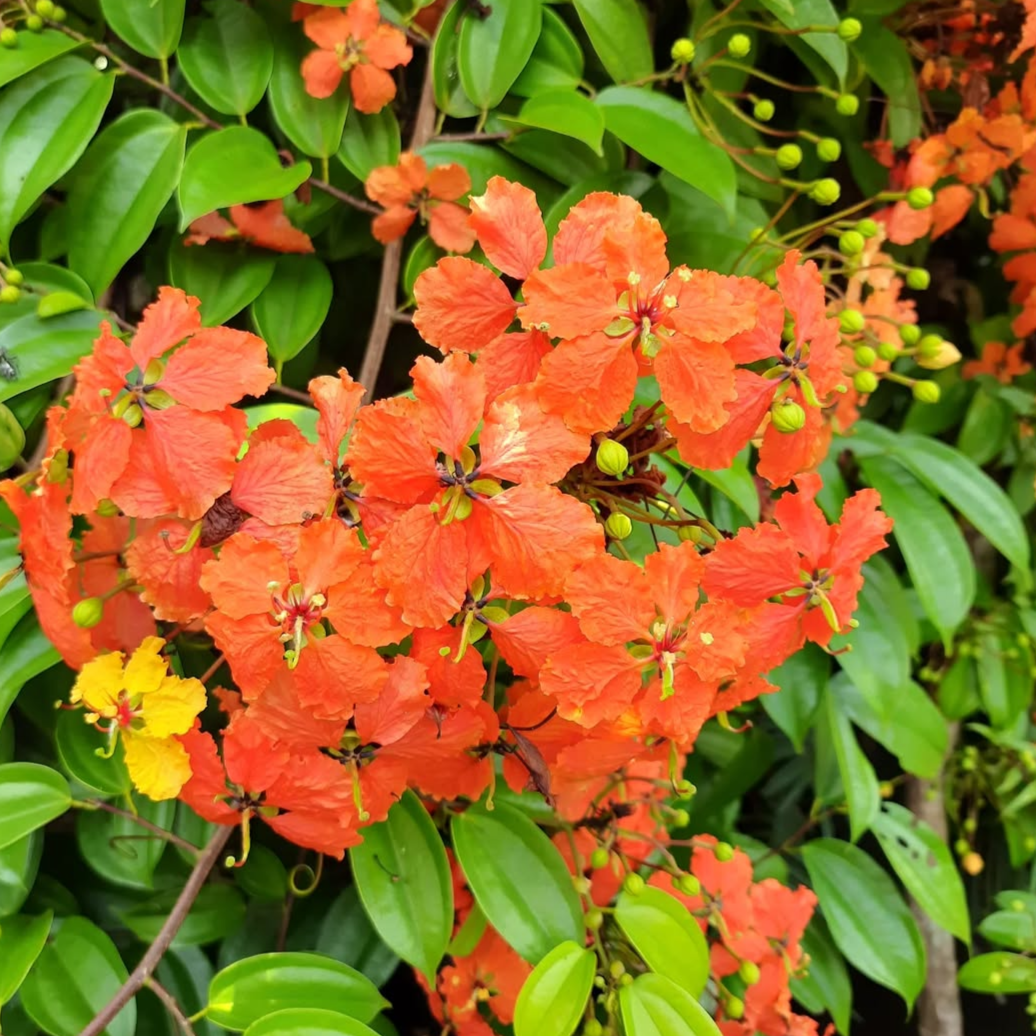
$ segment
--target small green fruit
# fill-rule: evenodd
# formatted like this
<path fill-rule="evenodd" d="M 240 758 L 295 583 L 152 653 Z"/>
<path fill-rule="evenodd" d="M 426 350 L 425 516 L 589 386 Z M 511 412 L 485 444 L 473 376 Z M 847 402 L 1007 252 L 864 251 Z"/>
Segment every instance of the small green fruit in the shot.
<path fill-rule="evenodd" d="M 18 269 L 7 269 L 4 279 L 9 284 L 20 286 L 24 281 L 24 276 Z"/>
<path fill-rule="evenodd" d="M 906 200 L 909 207 L 915 210 L 922 210 L 931 206 L 934 202 L 934 194 L 928 187 L 914 187 L 907 193 Z"/>
<path fill-rule="evenodd" d="M 753 115 L 755 119 L 761 122 L 768 122 L 775 116 L 775 106 L 774 102 L 768 99 L 761 99 L 755 103 L 753 110 Z"/>
<path fill-rule="evenodd" d="M 922 268 L 913 268 L 907 271 L 905 279 L 908 288 L 917 291 L 924 291 L 930 286 L 931 278 L 929 271 Z"/>
<path fill-rule="evenodd" d="M 803 159 L 803 152 L 797 144 L 789 143 L 783 145 L 776 150 L 775 158 L 778 166 L 783 170 L 792 170 L 799 166 Z"/>
<path fill-rule="evenodd" d="M 814 201 L 823 206 L 833 205 L 839 200 L 841 191 L 840 184 L 832 178 L 824 178 L 814 182 L 810 187 L 809 195 Z"/>
<path fill-rule="evenodd" d="M 590 860 L 590 864 L 593 869 L 598 870 L 602 869 L 608 866 L 610 861 L 610 854 L 608 850 L 602 847 L 598 847 L 591 852 Z"/>
<path fill-rule="evenodd" d="M 673 882 L 675 888 L 683 894 L 689 896 L 696 896 L 700 894 L 701 890 L 700 880 L 691 874 L 680 874 Z"/>
<path fill-rule="evenodd" d="M 690 63 L 694 59 L 696 51 L 694 42 L 688 38 L 684 37 L 676 40 L 672 46 L 671 51 L 671 58 L 675 63 L 685 65 Z"/>
<path fill-rule="evenodd" d="M 857 231 L 862 234 L 865 238 L 869 239 L 875 236 L 878 232 L 879 227 L 876 221 L 870 218 L 866 218 L 859 221 L 856 225 Z"/>
<path fill-rule="evenodd" d="M 905 346 L 909 348 L 915 346 L 920 340 L 922 336 L 921 330 L 917 325 L 909 324 L 904 324 L 899 329 L 899 333 L 901 340 Z"/>
<path fill-rule="evenodd" d="M 930 404 L 934 404 L 938 402 L 941 396 L 941 391 L 937 383 L 930 381 L 916 381 L 912 390 L 914 399 L 921 403 Z"/>
<path fill-rule="evenodd" d="M 859 334 L 864 330 L 866 322 L 864 315 L 860 310 L 850 308 L 841 311 L 839 315 L 839 324 L 841 331 L 845 334 Z"/>
<path fill-rule="evenodd" d="M 48 18 L 52 17 L 56 4 L 51 0 L 37 0 L 36 7 L 36 13 L 43 18 Z"/>
<path fill-rule="evenodd" d="M 39 15 L 33 14 L 25 18 L 25 25 L 28 30 L 35 33 L 42 31 L 44 24 L 43 20 Z"/>
<path fill-rule="evenodd" d="M 723 863 L 733 861 L 735 854 L 735 850 L 729 843 L 723 842 L 717 842 L 713 848 L 714 855 L 718 862 Z"/>
<path fill-rule="evenodd" d="M 845 117 L 851 117 L 857 114 L 859 107 L 859 100 L 857 96 L 852 94 L 842 94 L 837 98 L 835 107 L 838 114 Z"/>
<path fill-rule="evenodd" d="M 862 234 L 855 230 L 849 230 L 841 234 L 839 238 L 839 250 L 844 256 L 851 257 L 861 254 L 865 247 L 865 240 Z"/>
<path fill-rule="evenodd" d="M 737 1020 L 743 1017 L 745 1008 L 744 1001 L 737 997 L 731 997 L 724 1003 L 724 1012 L 731 1020 Z"/>
<path fill-rule="evenodd" d="M 645 880 L 638 874 L 634 872 L 627 875 L 624 880 L 623 887 L 626 892 L 632 896 L 638 896 L 643 893 L 645 886 Z"/>
<path fill-rule="evenodd" d="M 822 138 L 817 144 L 817 155 L 820 160 L 824 162 L 835 162 L 840 158 L 842 150 L 841 142 L 834 138 Z"/>
<path fill-rule="evenodd" d="M 18 35 L 15 29 L 7 27 L 0 31 L 0 45 L 6 48 L 12 49 L 18 46 Z"/>
<path fill-rule="evenodd" d="M 853 383 L 855 390 L 861 394 L 869 394 L 875 391 L 878 386 L 878 379 L 874 372 L 869 370 L 862 370 L 855 373 L 853 377 Z"/>
<path fill-rule="evenodd" d="M 50 19 L 60 23 L 65 21 L 67 17 L 67 11 L 62 7 L 58 5 L 55 5 L 53 12 Z"/>
<path fill-rule="evenodd" d="M 746 57 L 750 53 L 752 44 L 749 36 L 743 33 L 735 33 L 730 39 L 728 45 L 728 50 L 731 56 L 738 59 Z"/>
<path fill-rule="evenodd" d="M 877 353 L 874 348 L 866 345 L 859 345 L 854 351 L 854 360 L 859 367 L 864 368 L 869 368 L 873 366 L 878 357 Z"/>
<path fill-rule="evenodd" d="M 0 303 L 14 303 L 18 301 L 22 294 L 20 288 L 15 285 L 9 283 L 0 290 Z"/>
<path fill-rule="evenodd" d="M 761 973 L 758 965 L 751 961 L 743 961 L 739 969 L 739 975 L 746 985 L 754 985 L 760 981 Z"/>
<path fill-rule="evenodd" d="M 856 40 L 861 36 L 863 29 L 862 23 L 857 18 L 845 18 L 840 21 L 837 30 L 837 36 L 845 42 L 852 42 Z"/>
<path fill-rule="evenodd" d="M 879 344 L 877 351 L 879 358 L 886 362 L 891 362 L 898 358 L 900 351 L 894 343 L 888 342 L 884 342 Z"/>
<path fill-rule="evenodd" d="M 91 597 L 80 600 L 72 609 L 72 618 L 75 625 L 82 629 L 90 629 L 96 627 L 103 620 L 104 610 L 104 601 L 98 597 Z"/>

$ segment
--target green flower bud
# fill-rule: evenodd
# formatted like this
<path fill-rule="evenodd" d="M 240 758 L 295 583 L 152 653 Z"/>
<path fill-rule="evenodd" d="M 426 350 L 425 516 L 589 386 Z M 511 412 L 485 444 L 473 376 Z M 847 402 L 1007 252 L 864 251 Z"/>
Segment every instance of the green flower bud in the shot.
<path fill-rule="evenodd" d="M 930 286 L 931 278 L 930 274 L 926 269 L 920 268 L 913 268 L 907 271 L 905 279 L 907 287 L 916 291 L 924 291 Z"/>
<path fill-rule="evenodd" d="M 675 782 L 674 788 L 677 795 L 681 798 L 688 798 L 692 796 L 696 793 L 696 786 L 689 780 L 684 778 Z"/>
<path fill-rule="evenodd" d="M 608 866 L 610 861 L 610 854 L 608 850 L 602 847 L 598 847 L 591 852 L 590 860 L 590 864 L 593 869 L 598 870 L 602 869 Z"/>
<path fill-rule="evenodd" d="M 731 56 L 738 59 L 746 57 L 750 53 L 752 44 L 749 36 L 743 33 L 735 33 L 730 39 L 728 43 L 728 50 Z"/>
<path fill-rule="evenodd" d="M 840 158 L 842 150 L 841 142 L 834 138 L 822 138 L 818 141 L 816 150 L 818 158 L 824 162 L 835 162 Z"/>
<path fill-rule="evenodd" d="M 28 30 L 32 32 L 38 32 L 42 31 L 44 24 L 43 20 L 39 15 L 33 14 L 25 18 L 25 25 Z"/>
<path fill-rule="evenodd" d="M 879 344 L 877 351 L 879 358 L 886 362 L 893 362 L 899 355 L 900 351 L 894 343 L 884 342 Z"/>
<path fill-rule="evenodd" d="M 761 975 L 758 965 L 751 961 L 746 960 L 742 962 L 739 971 L 739 975 L 746 985 L 754 985 L 760 981 Z"/>
<path fill-rule="evenodd" d="M 915 210 L 922 210 L 931 206 L 934 202 L 934 194 L 928 187 L 915 187 L 907 192 L 906 199 L 908 206 Z"/>
<path fill-rule="evenodd" d="M 835 107 L 838 114 L 842 116 L 849 117 L 855 116 L 859 109 L 859 100 L 857 96 L 853 94 L 843 94 L 838 96 Z"/>
<path fill-rule="evenodd" d="M 630 896 L 639 896 L 644 891 L 645 885 L 645 881 L 639 874 L 632 872 L 625 877 L 623 884 L 624 889 Z"/>
<path fill-rule="evenodd" d="M 694 42 L 688 38 L 684 37 L 676 40 L 673 44 L 671 50 L 671 58 L 675 63 L 685 65 L 690 63 L 694 59 L 696 51 Z"/>
<path fill-rule="evenodd" d="M 0 402 L 0 472 L 12 466 L 22 454 L 25 448 L 26 439 L 24 430 L 15 416 L 6 405 Z M 0 587 L 3 587 L 3 576 L 0 576 Z"/>
<path fill-rule="evenodd" d="M 803 155 L 801 148 L 797 144 L 789 143 L 783 145 L 776 150 L 775 158 L 778 166 L 783 170 L 793 170 L 802 163 Z"/>
<path fill-rule="evenodd" d="M 848 257 L 859 255 L 865 249 L 865 240 L 862 234 L 855 230 L 849 230 L 840 235 L 838 244 L 840 253 Z"/>
<path fill-rule="evenodd" d="M 626 515 L 618 512 L 615 512 L 609 515 L 605 523 L 605 531 L 610 538 L 617 540 L 623 540 L 630 536 L 633 530 L 633 524 L 630 518 Z"/>
<path fill-rule="evenodd" d="M 931 381 L 916 381 L 912 389 L 914 399 L 920 403 L 933 404 L 938 402 L 941 395 L 941 391 L 939 385 Z"/>
<path fill-rule="evenodd" d="M 854 360 L 859 367 L 864 368 L 869 368 L 873 366 L 877 359 L 877 353 L 874 348 L 866 345 L 859 345 L 854 351 Z"/>
<path fill-rule="evenodd" d="M 695 525 L 684 525 L 678 528 L 677 533 L 679 540 L 683 542 L 691 542 L 699 544 L 705 542 L 708 537 L 704 530 Z"/>
<path fill-rule="evenodd" d="M 619 476 L 625 471 L 629 463 L 629 456 L 627 448 L 621 443 L 610 439 L 605 439 L 597 447 L 595 462 L 598 469 L 605 474 L 613 476 Z"/>
<path fill-rule="evenodd" d="M 599 909 L 595 908 L 588 911 L 586 915 L 586 924 L 589 929 L 596 931 L 603 925 L 604 919 L 603 912 Z"/>
<path fill-rule="evenodd" d="M 823 206 L 833 205 L 839 200 L 841 191 L 839 182 L 832 178 L 824 178 L 814 182 L 810 187 L 809 195 L 814 201 Z"/>
<path fill-rule="evenodd" d="M 682 874 L 675 878 L 673 882 L 674 887 L 683 894 L 689 896 L 696 896 L 700 894 L 701 890 L 701 885 L 699 880 L 693 874 Z"/>
<path fill-rule="evenodd" d="M 855 373 L 853 377 L 853 384 L 856 391 L 862 394 L 869 394 L 875 391 L 878 386 L 878 379 L 874 372 L 869 370 L 862 370 Z"/>
<path fill-rule="evenodd" d="M 723 863 L 733 861 L 735 854 L 735 850 L 729 843 L 723 842 L 717 842 L 713 848 L 714 855 L 717 861 Z"/>
<path fill-rule="evenodd" d="M 917 360 L 920 366 L 929 370 L 941 370 L 953 365 L 961 360 L 961 353 L 953 343 L 944 340 L 940 340 L 937 348 L 933 350 L 929 349 L 920 351 Z"/>
<path fill-rule="evenodd" d="M 8 49 L 12 49 L 18 46 L 18 35 L 15 29 L 7 27 L 0 31 L 0 45 Z"/>
<path fill-rule="evenodd" d="M 625 974 L 626 970 L 625 966 L 622 961 L 614 960 L 609 964 L 609 973 L 614 979 L 618 979 Z"/>
<path fill-rule="evenodd" d="M 113 501 L 108 498 L 104 498 L 97 503 L 96 512 L 100 517 L 113 517 L 119 514 L 119 508 Z"/>
<path fill-rule="evenodd" d="M 856 309 L 849 308 L 841 311 L 839 315 L 839 324 L 841 331 L 845 334 L 859 334 L 864 330 L 866 321 L 863 313 Z"/>
<path fill-rule="evenodd" d="M 677 809 L 673 811 L 672 820 L 672 826 L 677 828 L 681 827 L 685 827 L 689 824 L 690 818 L 689 812 L 684 809 Z"/>
<path fill-rule="evenodd" d="M 7 284 L 18 286 L 22 285 L 24 281 L 24 276 L 19 270 L 11 268 L 13 269 L 8 269 L 4 277 Z"/>
<path fill-rule="evenodd" d="M 805 411 L 801 405 L 792 399 L 785 399 L 774 404 L 771 410 L 771 420 L 774 427 L 781 433 L 790 434 L 798 431 L 804 427 L 806 419 Z"/>
<path fill-rule="evenodd" d="M 0 303 L 15 303 L 20 299 L 22 292 L 16 285 L 6 284 L 0 291 Z"/>
<path fill-rule="evenodd" d="M 863 218 L 856 225 L 857 231 L 862 234 L 865 238 L 869 239 L 875 236 L 878 232 L 878 225 L 875 220 L 868 218 Z"/>
<path fill-rule="evenodd" d="M 840 21 L 837 30 L 837 34 L 839 38 L 846 42 L 852 42 L 856 40 L 861 36 L 863 29 L 862 23 L 857 18 L 845 18 Z"/>
<path fill-rule="evenodd" d="M 594 1018 L 586 1022 L 583 1027 L 583 1036 L 602 1036 L 604 1030 L 602 1025 L 598 1019 Z"/>
<path fill-rule="evenodd" d="M 943 340 L 941 336 L 937 334 L 926 334 L 917 341 L 917 349 L 918 353 L 921 358 L 927 358 L 934 357 L 940 350 Z"/>
<path fill-rule="evenodd" d="M 745 1008 L 744 1002 L 740 998 L 731 996 L 724 1004 L 724 1012 L 726 1016 L 733 1020 L 737 1020 L 743 1017 Z"/>
<path fill-rule="evenodd" d="M 774 102 L 768 99 L 761 99 L 755 103 L 753 110 L 753 115 L 756 120 L 762 122 L 768 122 L 775 116 L 775 107 Z"/>
<path fill-rule="evenodd" d="M 910 324 L 904 324 L 899 329 L 899 334 L 904 346 L 909 347 L 915 346 L 920 340 L 922 336 L 920 328 L 916 325 Z"/>
<path fill-rule="evenodd" d="M 37 0 L 36 7 L 36 13 L 44 18 L 50 18 L 53 14 L 56 4 L 51 0 Z"/>
<path fill-rule="evenodd" d="M 72 618 L 75 625 L 82 629 L 90 629 L 96 627 L 103 620 L 104 602 L 100 597 L 90 597 L 81 600 L 75 605 L 72 611 Z"/>
<path fill-rule="evenodd" d="M 65 22 L 67 15 L 67 11 L 62 7 L 58 5 L 55 5 L 51 18 L 54 22 Z"/>

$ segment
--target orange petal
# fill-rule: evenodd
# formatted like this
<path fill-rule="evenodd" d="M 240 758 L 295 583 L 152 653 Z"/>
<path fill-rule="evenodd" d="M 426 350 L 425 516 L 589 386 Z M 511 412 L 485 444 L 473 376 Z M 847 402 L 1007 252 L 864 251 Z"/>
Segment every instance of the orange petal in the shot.
<path fill-rule="evenodd" d="M 156 618 L 166 621 L 187 624 L 206 612 L 210 604 L 209 596 L 199 584 L 202 565 L 213 558 L 212 550 L 194 548 L 182 553 L 177 552 L 186 542 L 188 530 L 179 522 L 165 521 L 156 524 L 137 535 L 125 552 L 127 569 L 142 589 L 140 595 L 143 601 L 153 609 Z"/>
<path fill-rule="evenodd" d="M 425 438 L 449 458 L 458 459 L 483 416 L 486 401 L 484 380 L 478 367 L 463 353 L 452 353 L 438 364 L 428 356 L 419 357 L 411 371 L 415 397 L 420 405 L 417 413 Z"/>
<path fill-rule="evenodd" d="M 604 237 L 608 232 L 631 227 L 635 219 L 642 211 L 641 204 L 631 197 L 603 192 L 595 192 L 588 195 L 574 207 L 560 224 L 553 243 L 554 263 L 565 264 L 576 262 L 589 264 L 602 274 L 607 276 L 608 264 L 603 244 Z"/>
<path fill-rule="evenodd" d="M 499 176 L 493 176 L 488 182 L 485 192 L 480 196 L 472 198 L 470 222 L 488 259 L 506 275 L 523 280 L 543 262 L 547 247 L 547 234 L 534 193 L 522 184 L 510 182 Z"/>
<path fill-rule="evenodd" d="M 441 202 L 433 207 L 429 219 L 429 235 L 435 243 L 445 250 L 458 253 L 468 253 L 475 244 L 475 232 L 469 224 L 469 213 L 466 208 L 452 202 Z"/>
<path fill-rule="evenodd" d="M 151 359 L 158 358 L 201 328 L 200 301 L 177 288 L 160 287 L 158 300 L 145 309 L 130 347 L 132 358 L 142 372 Z"/>
<path fill-rule="evenodd" d="M 131 444 L 134 432 L 121 420 L 102 416 L 93 425 L 83 444 L 74 449 L 75 467 L 70 507 L 74 513 L 88 514 L 93 512 L 101 500 L 111 496 L 113 486 L 129 465 Z"/>
<path fill-rule="evenodd" d="M 492 638 L 502 657 L 518 676 L 536 677 L 549 657 L 569 645 L 583 640 L 578 623 L 572 614 L 552 608 L 531 606 L 499 623 L 490 623 Z M 511 723 L 516 722 L 512 713 Z"/>
<path fill-rule="evenodd" d="M 617 718 L 629 707 L 641 685 L 641 667 L 624 646 L 606 646 L 587 642 L 563 648 L 549 659 L 541 674 L 541 687 L 558 702 L 558 715 L 586 727 Z"/>
<path fill-rule="evenodd" d="M 547 331 L 552 337 L 569 339 L 603 330 L 619 315 L 614 288 L 606 277 L 585 263 L 568 263 L 532 273 L 522 286 L 525 304 L 519 311 L 519 317 L 525 329 L 535 327 Z"/>
<path fill-rule="evenodd" d="M 648 555 L 645 560 L 644 573 L 662 618 L 674 623 L 683 623 L 698 605 L 699 589 L 705 570 L 704 561 L 691 542 L 683 542 L 678 545 L 661 544 L 657 552 Z"/>
<path fill-rule="evenodd" d="M 251 444 L 248 451 L 237 466 L 231 489 L 231 498 L 236 506 L 269 525 L 296 524 L 325 511 L 333 492 L 331 473 L 313 446 L 306 441 L 279 438 Z"/>
<path fill-rule="evenodd" d="M 359 112 L 366 114 L 376 114 L 392 101 L 396 94 L 395 81 L 390 73 L 372 64 L 360 64 L 353 67 L 349 76 L 350 89 L 354 105 Z"/>
<path fill-rule="evenodd" d="M 345 369 L 341 368 L 336 376 L 322 376 L 312 379 L 308 385 L 308 390 L 320 415 L 317 424 L 317 432 L 324 457 L 333 464 L 337 464 L 343 442 L 352 424 L 365 392 L 364 387 L 355 382 Z"/>
<path fill-rule="evenodd" d="M 590 559 L 574 571 L 565 584 L 565 599 L 570 603 L 585 637 L 599 644 L 620 645 L 646 637 L 656 616 L 654 590 L 640 565 L 606 554 L 601 554 Z"/>
<path fill-rule="evenodd" d="M 961 184 L 955 184 L 937 190 L 932 208 L 932 236 L 933 240 L 950 230 L 963 220 L 975 199 L 974 193 L 967 187 Z"/>
<path fill-rule="evenodd" d="M 675 417 L 694 431 L 705 433 L 714 431 L 726 423 L 729 416 L 724 405 L 736 398 L 733 360 L 723 345 L 716 342 L 699 341 L 679 335 L 664 341 L 654 361 L 654 369 L 666 406 Z"/>
<path fill-rule="evenodd" d="M 413 57 L 413 50 L 402 31 L 386 23 L 382 23 L 367 37 L 363 49 L 364 56 L 379 69 L 390 70 L 398 66 L 406 66 Z"/>
<path fill-rule="evenodd" d="M 317 49 L 309 53 L 303 60 L 300 69 L 307 93 L 311 96 L 320 99 L 327 98 L 333 95 L 341 82 L 344 72 L 335 54 L 328 50 Z"/>
<path fill-rule="evenodd" d="M 325 50 L 333 51 L 337 45 L 345 43 L 350 34 L 350 24 L 346 14 L 342 11 L 322 6 L 317 12 L 305 17 L 302 30 L 309 39 Z"/>
<path fill-rule="evenodd" d="M 283 199 L 254 204 L 232 206 L 229 211 L 230 217 L 242 235 L 249 241 L 257 246 L 284 253 L 308 254 L 315 250 L 309 235 L 293 226 L 285 213 Z"/>
<path fill-rule="evenodd" d="M 270 583 L 286 584 L 290 578 L 287 563 L 275 544 L 239 533 L 226 540 L 220 548 L 218 557 L 204 565 L 200 579 L 201 588 L 211 596 L 216 608 L 235 620 L 254 614 L 264 615 L 272 610 Z"/>
<path fill-rule="evenodd" d="M 184 245 L 204 245 L 210 240 L 226 240 L 237 236 L 237 231 L 234 225 L 217 212 L 213 212 L 193 221 L 190 225 L 188 234 L 184 240 Z"/>
<path fill-rule="evenodd" d="M 374 33 L 379 26 L 381 19 L 376 0 L 354 0 L 349 4 L 344 16 L 347 26 L 347 35 L 356 40 L 365 40 Z"/>
<path fill-rule="evenodd" d="M 298 549 L 293 562 L 293 566 L 306 593 L 326 593 L 331 585 L 346 581 L 366 554 L 355 530 L 347 529 L 335 516 L 305 526 L 300 532 Z"/>
<path fill-rule="evenodd" d="M 434 167 L 427 178 L 428 193 L 431 198 L 447 201 L 457 201 L 471 190 L 471 182 L 470 177 L 465 167 L 455 162 Z"/>
<path fill-rule="evenodd" d="M 540 330 L 506 333 L 499 336 L 478 352 L 478 362 L 485 376 L 487 388 L 487 398 L 494 399 L 510 387 L 534 381 L 539 371 L 543 357 L 552 351 L 549 338 Z"/>
<path fill-rule="evenodd" d="M 201 330 L 170 357 L 158 385 L 172 396 L 178 403 L 199 411 L 219 411 L 238 401 L 245 395 L 262 396 L 275 379 L 274 371 L 267 365 L 267 350 L 264 342 L 254 334 L 225 327 L 215 327 Z"/>
<path fill-rule="evenodd" d="M 413 223 L 416 216 L 416 210 L 403 206 L 395 206 L 379 214 L 373 219 L 371 230 L 373 236 L 379 243 L 388 244 L 403 237 Z"/>

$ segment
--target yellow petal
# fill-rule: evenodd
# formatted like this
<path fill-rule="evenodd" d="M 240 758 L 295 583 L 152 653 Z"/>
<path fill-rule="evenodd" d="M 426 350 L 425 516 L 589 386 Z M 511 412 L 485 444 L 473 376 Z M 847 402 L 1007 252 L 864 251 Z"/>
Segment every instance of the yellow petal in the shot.
<path fill-rule="evenodd" d="M 144 724 L 140 733 L 153 738 L 165 738 L 175 734 L 183 734 L 190 730 L 197 715 L 204 709 L 206 702 L 206 690 L 198 679 L 183 679 L 173 676 L 167 676 L 156 691 L 147 695 L 142 701 L 141 714 Z"/>
<path fill-rule="evenodd" d="M 73 703 L 83 702 L 89 710 L 105 717 L 110 718 L 115 715 L 118 699 L 123 686 L 123 655 L 119 652 L 112 652 L 95 658 L 85 664 L 79 674 L 72 689 L 70 698 Z"/>
<path fill-rule="evenodd" d="M 126 666 L 125 687 L 131 697 L 151 694 L 159 688 L 167 674 L 167 660 L 160 654 L 166 642 L 160 637 L 147 637 L 133 653 Z"/>
<path fill-rule="evenodd" d="M 131 779 L 139 791 L 156 801 L 175 798 L 191 776 L 189 756 L 182 744 L 172 738 L 148 738 L 128 731 L 123 734 L 123 741 L 126 765 Z"/>

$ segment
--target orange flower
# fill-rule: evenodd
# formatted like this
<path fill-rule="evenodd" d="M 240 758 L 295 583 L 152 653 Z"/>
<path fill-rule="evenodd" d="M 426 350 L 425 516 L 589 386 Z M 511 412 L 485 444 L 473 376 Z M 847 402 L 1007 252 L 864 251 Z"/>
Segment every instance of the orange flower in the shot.
<path fill-rule="evenodd" d="M 302 61 L 301 71 L 308 94 L 318 98 L 329 98 L 338 87 L 345 73 L 349 73 L 349 87 L 355 109 L 366 114 L 376 114 L 396 96 L 396 85 L 388 70 L 409 63 L 413 53 L 404 33 L 390 24 L 381 21 L 376 0 L 353 0 L 346 10 L 323 8 L 304 18 L 303 26 L 306 36 L 319 46 Z"/>
<path fill-rule="evenodd" d="M 377 167 L 367 178 L 365 189 L 369 198 L 386 209 L 373 220 L 372 233 L 379 242 L 386 244 L 403 237 L 417 216 L 427 225 L 431 239 L 445 250 L 463 253 L 470 251 L 475 241 L 475 232 L 468 224 L 468 209 L 455 202 L 471 190 L 470 178 L 464 167 L 454 163 L 438 166 L 429 171 L 423 158 L 410 152 L 403 152 L 397 165 Z"/>
<path fill-rule="evenodd" d="M 188 235 L 184 240 L 185 245 L 205 245 L 209 240 L 225 241 L 242 240 L 259 247 L 283 253 L 311 253 L 315 250 L 308 235 L 294 227 L 284 212 L 284 200 L 275 200 L 248 205 L 234 205 L 228 210 L 229 220 L 214 212 L 195 220 L 190 226 Z"/>
<path fill-rule="evenodd" d="M 992 376 L 1003 384 L 1010 384 L 1014 379 L 1027 373 L 1033 369 L 1031 364 L 1023 358 L 1025 343 L 1020 341 L 1009 347 L 1000 342 L 987 342 L 983 348 L 981 358 L 964 363 L 961 375 L 966 379 L 972 379 L 984 375 Z"/>

